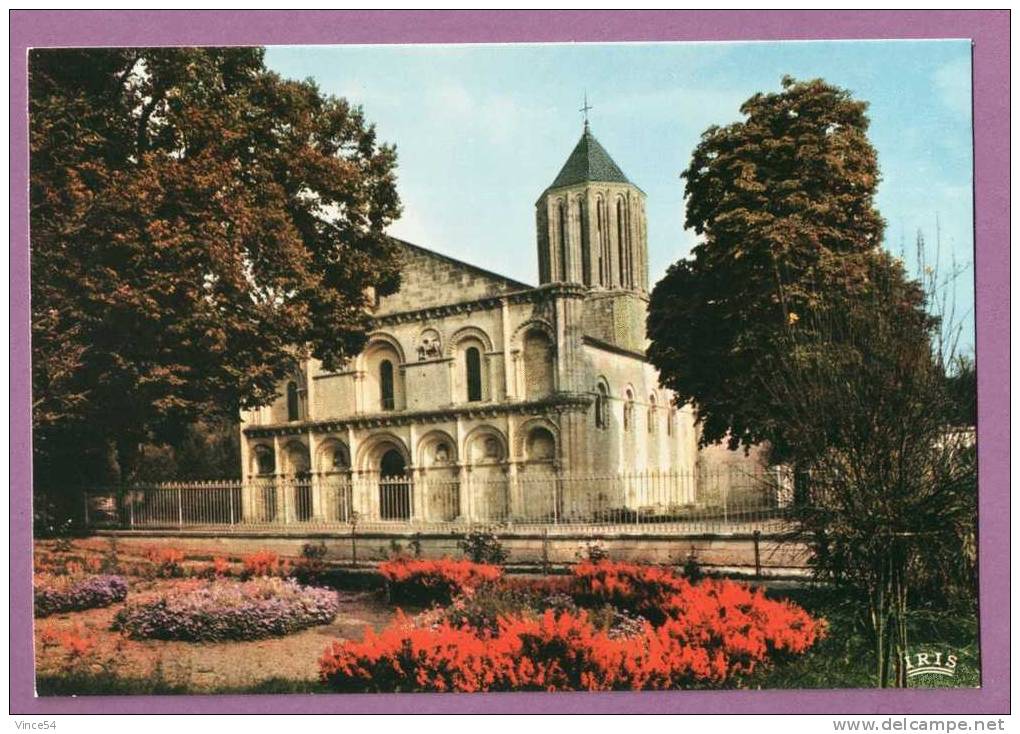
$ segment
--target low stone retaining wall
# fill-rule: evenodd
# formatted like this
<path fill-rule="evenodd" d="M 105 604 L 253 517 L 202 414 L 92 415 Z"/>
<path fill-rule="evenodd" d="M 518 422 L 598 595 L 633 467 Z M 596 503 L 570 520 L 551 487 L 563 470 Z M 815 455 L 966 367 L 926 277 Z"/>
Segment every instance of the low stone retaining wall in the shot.
<path fill-rule="evenodd" d="M 738 575 L 759 575 L 765 577 L 806 577 L 809 572 L 807 547 L 802 543 L 766 534 L 747 534 L 679 536 L 644 534 L 590 534 L 550 533 L 500 536 L 500 542 L 509 551 L 509 564 L 531 566 L 559 566 L 575 562 L 586 556 L 588 545 L 598 543 L 613 560 L 681 565 L 692 557 L 705 569 Z M 462 556 L 458 543 L 462 536 L 458 534 L 395 532 L 382 533 L 306 532 L 300 535 L 264 530 L 223 534 L 207 530 L 106 530 L 96 534 L 103 537 L 114 537 L 133 544 L 173 546 L 189 552 L 239 557 L 261 550 L 268 550 L 285 557 L 299 557 L 305 543 L 325 543 L 327 551 L 324 561 L 336 563 L 370 563 L 384 560 L 396 552 L 411 553 L 418 544 L 424 557 Z"/>

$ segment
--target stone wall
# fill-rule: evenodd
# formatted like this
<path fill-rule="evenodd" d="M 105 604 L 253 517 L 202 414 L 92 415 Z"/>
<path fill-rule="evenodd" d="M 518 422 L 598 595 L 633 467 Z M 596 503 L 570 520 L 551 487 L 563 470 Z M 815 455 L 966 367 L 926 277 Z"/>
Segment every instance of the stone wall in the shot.
<path fill-rule="evenodd" d="M 646 346 L 646 327 L 647 299 L 642 295 L 627 291 L 592 291 L 585 301 L 584 324 L 585 335 L 614 346 L 633 352 L 644 353 Z"/>
<path fill-rule="evenodd" d="M 510 554 L 508 563 L 533 565 L 547 563 L 558 566 L 575 563 L 585 556 L 589 544 L 597 542 L 613 560 L 682 565 L 691 557 L 704 569 L 749 574 L 756 569 L 755 539 L 752 535 L 675 537 L 667 536 L 601 536 L 550 533 L 543 535 L 503 537 L 501 541 Z M 424 557 L 462 557 L 457 536 L 437 534 L 417 535 L 412 533 L 364 534 L 307 532 L 300 535 L 273 533 L 240 533 L 224 535 L 196 532 L 105 531 L 100 535 L 117 537 L 124 543 L 181 548 L 191 553 L 239 557 L 262 550 L 269 550 L 283 557 L 299 557 L 304 543 L 322 541 L 327 547 L 326 562 L 350 563 L 356 554 L 358 563 L 378 562 L 387 558 L 397 549 L 408 551 L 412 541 L 420 542 Z M 802 544 L 765 535 L 758 538 L 758 564 L 764 576 L 789 575 L 805 577 L 809 574 L 808 549 Z"/>
<path fill-rule="evenodd" d="M 530 288 L 527 284 L 514 281 L 407 243 L 401 243 L 399 254 L 403 262 L 401 287 L 397 293 L 381 298 L 376 313 L 380 315 L 445 305 L 455 302 L 484 298 L 503 293 Z"/>

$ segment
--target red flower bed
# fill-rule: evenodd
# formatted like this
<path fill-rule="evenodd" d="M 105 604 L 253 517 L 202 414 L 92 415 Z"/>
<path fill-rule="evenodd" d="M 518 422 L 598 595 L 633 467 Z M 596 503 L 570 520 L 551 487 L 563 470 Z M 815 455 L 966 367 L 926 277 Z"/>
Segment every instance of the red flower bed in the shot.
<path fill-rule="evenodd" d="M 583 562 L 573 567 L 572 572 L 577 584 L 574 594 L 579 603 L 587 606 L 607 603 L 621 609 L 641 615 L 655 623 L 660 623 L 670 616 L 665 603 L 675 594 L 689 594 L 693 584 L 664 567 L 602 561 L 596 563 Z"/>
<path fill-rule="evenodd" d="M 593 625 L 586 611 L 547 611 L 541 615 L 522 613 L 500 618 L 495 630 L 453 626 L 448 622 L 418 628 L 403 616 L 379 635 L 368 630 L 363 641 L 334 642 L 320 660 L 321 678 L 339 691 L 626 690 L 713 687 L 731 684 L 777 658 L 805 652 L 823 632 L 825 625 L 791 603 L 767 599 L 762 592 L 732 581 L 707 581 L 694 585 L 663 568 L 604 563 L 581 565 L 576 571 L 576 599 L 616 605 L 661 620 L 645 622 L 638 632 L 621 638 Z"/>
<path fill-rule="evenodd" d="M 243 574 L 246 578 L 257 577 L 286 575 L 289 570 L 287 562 L 281 563 L 279 556 L 275 552 L 262 550 L 249 555 L 243 558 Z"/>
<path fill-rule="evenodd" d="M 763 591 L 735 581 L 707 579 L 693 585 L 667 568 L 602 561 L 596 564 L 583 563 L 572 569 L 580 587 L 575 593 L 580 604 L 606 603 L 637 614 L 670 629 L 670 634 L 696 644 L 720 645 L 736 658 L 745 661 L 747 668 L 772 653 L 803 653 L 824 632 L 824 624 L 813 619 L 802 609 L 791 602 L 768 599 Z"/>
<path fill-rule="evenodd" d="M 753 670 L 754 663 L 764 659 L 764 649 L 744 650 L 734 642 L 729 649 L 686 643 L 681 635 L 686 631 L 683 625 L 666 625 L 656 628 L 647 622 L 637 637 L 616 638 L 594 628 L 584 611 L 577 614 L 548 612 L 538 618 L 519 617 L 502 619 L 495 635 L 480 634 L 469 628 L 456 628 L 444 623 L 436 627 L 418 628 L 401 619 L 377 635 L 367 629 L 364 641 L 333 642 L 320 659 L 320 678 L 334 690 L 350 692 L 418 691 L 459 692 L 526 690 L 570 691 L 575 690 L 651 690 L 718 687 L 735 677 Z"/>
<path fill-rule="evenodd" d="M 185 552 L 171 547 L 152 547 L 145 550 L 144 557 L 155 566 L 155 574 L 164 578 L 178 577 L 184 575 L 182 564 L 185 559 Z"/>
<path fill-rule="evenodd" d="M 425 604 L 434 602 L 449 603 L 454 596 L 471 591 L 486 583 L 497 582 L 502 576 L 502 570 L 496 566 L 446 558 L 437 560 L 399 558 L 380 564 L 379 571 L 387 580 L 391 600 Z"/>

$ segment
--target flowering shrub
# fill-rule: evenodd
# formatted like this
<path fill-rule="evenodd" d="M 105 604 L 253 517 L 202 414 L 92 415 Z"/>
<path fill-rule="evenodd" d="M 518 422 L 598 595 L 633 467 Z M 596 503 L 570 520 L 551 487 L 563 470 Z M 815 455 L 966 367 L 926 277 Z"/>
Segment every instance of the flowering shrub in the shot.
<path fill-rule="evenodd" d="M 63 629 L 43 628 L 39 634 L 39 642 L 44 648 L 51 647 L 60 648 L 69 662 L 90 656 L 96 648 L 96 640 L 87 634 L 79 627 L 74 629 Z"/>
<path fill-rule="evenodd" d="M 225 558 L 217 556 L 213 558 L 210 568 L 210 573 L 215 577 L 220 577 L 229 576 L 231 569 L 231 563 Z"/>
<path fill-rule="evenodd" d="M 616 638 L 593 627 L 585 611 L 574 614 L 549 610 L 538 618 L 516 617 L 502 619 L 497 633 L 479 635 L 469 628 L 457 628 L 445 623 L 433 628 L 413 627 L 402 618 L 378 635 L 367 629 L 363 642 L 333 642 L 320 659 L 320 678 L 334 690 L 351 692 L 406 691 L 613 690 L 636 690 L 719 685 L 726 679 L 725 659 L 701 647 L 685 645 L 666 634 L 660 634 L 646 621 L 638 638 Z"/>
<path fill-rule="evenodd" d="M 484 584 L 498 581 L 502 575 L 502 570 L 496 566 L 446 558 L 437 560 L 400 558 L 380 564 L 379 571 L 387 580 L 391 600 L 426 604 L 434 602 L 448 604 L 457 594 L 470 593 Z"/>
<path fill-rule="evenodd" d="M 556 580 L 556 585 L 510 580 L 456 600 L 447 608 L 422 615 L 415 621 L 402 616 L 379 635 L 367 630 L 363 641 L 333 642 L 320 659 L 321 679 L 335 689 L 343 691 L 635 690 L 729 686 L 777 659 L 805 652 L 824 632 L 824 621 L 815 620 L 793 603 L 768 599 L 763 592 L 735 582 L 710 580 L 694 585 L 663 568 L 601 562 L 578 565 L 572 581 Z"/>
<path fill-rule="evenodd" d="M 495 531 L 491 529 L 477 529 L 471 531 L 458 543 L 458 547 L 464 552 L 466 557 L 473 562 L 497 565 L 503 565 L 509 557 L 509 553 L 500 541 Z"/>
<path fill-rule="evenodd" d="M 526 576 L 506 576 L 500 582 L 500 586 L 511 590 L 529 593 L 541 596 L 560 595 L 574 596 L 579 586 L 574 576 L 560 575 L 554 576 L 530 577 Z"/>
<path fill-rule="evenodd" d="M 155 566 L 155 575 L 164 578 L 172 578 L 182 576 L 183 572 L 182 564 L 185 558 L 184 552 L 178 549 L 163 547 L 147 548 L 143 556 Z"/>
<path fill-rule="evenodd" d="M 245 640 L 285 635 L 305 628 L 330 622 L 339 610 L 339 599 L 333 590 L 301 586 L 293 581 L 274 578 L 259 578 L 245 582 L 215 581 L 164 594 L 153 601 L 125 606 L 115 617 L 114 628 L 122 630 L 134 638 L 169 639 L 192 641 Z"/>
<path fill-rule="evenodd" d="M 289 571 L 289 564 L 282 561 L 276 553 L 269 551 L 259 551 L 243 558 L 243 573 L 246 578 L 274 576 L 285 576 Z"/>
<path fill-rule="evenodd" d="M 741 672 L 749 672 L 771 654 L 804 653 L 824 631 L 824 622 L 815 620 L 802 609 L 790 602 L 768 599 L 762 590 L 729 580 L 706 579 L 694 585 L 665 568 L 603 561 L 597 564 L 581 564 L 573 569 L 580 585 L 577 596 L 580 603 L 603 601 L 646 618 L 670 635 L 686 642 L 721 648 Z"/>
<path fill-rule="evenodd" d="M 577 586 L 574 592 L 579 602 L 584 606 L 606 603 L 640 615 L 655 623 L 662 623 L 670 613 L 664 605 L 674 594 L 689 594 L 693 585 L 665 567 L 621 563 L 604 560 L 596 563 L 583 562 L 574 566 L 572 570 Z"/>
<path fill-rule="evenodd" d="M 107 606 L 126 598 L 128 590 L 127 582 L 121 577 L 112 575 L 84 576 L 38 574 L 35 578 L 34 589 L 35 616 L 42 617 L 61 612 L 77 611 Z"/>

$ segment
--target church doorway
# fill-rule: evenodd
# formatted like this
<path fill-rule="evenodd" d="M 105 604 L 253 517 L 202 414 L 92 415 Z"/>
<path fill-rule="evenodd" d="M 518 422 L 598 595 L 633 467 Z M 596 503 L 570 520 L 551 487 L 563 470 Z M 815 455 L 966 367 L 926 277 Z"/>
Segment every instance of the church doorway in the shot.
<path fill-rule="evenodd" d="M 405 458 L 402 453 L 395 448 L 391 448 L 384 453 L 380 461 L 380 477 L 379 484 L 380 506 L 380 517 L 384 520 L 406 520 L 411 518 L 411 486 L 406 476 L 407 470 Z"/>

